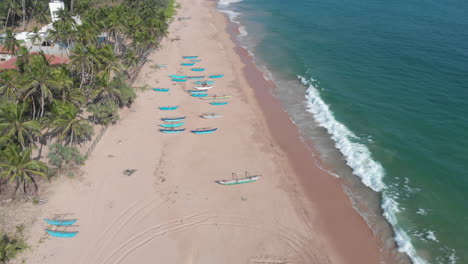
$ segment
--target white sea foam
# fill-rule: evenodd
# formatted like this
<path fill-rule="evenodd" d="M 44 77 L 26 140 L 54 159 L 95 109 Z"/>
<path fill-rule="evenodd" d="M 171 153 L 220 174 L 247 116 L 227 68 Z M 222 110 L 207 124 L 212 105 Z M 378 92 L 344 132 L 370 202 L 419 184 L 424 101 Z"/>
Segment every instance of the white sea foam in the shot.
<path fill-rule="evenodd" d="M 428 214 L 427 210 L 426 210 L 422 208 L 418 208 L 417 212 L 415 213 L 423 216 L 426 216 Z"/>
<path fill-rule="evenodd" d="M 241 2 L 243 0 L 219 0 L 218 4 L 225 7 L 226 6 L 227 6 L 233 3 Z"/>
<path fill-rule="evenodd" d="M 435 235 L 435 233 L 434 232 L 429 230 L 429 231 L 426 232 L 426 238 L 433 241 L 438 242 L 439 242 L 439 241 Z"/>
<path fill-rule="evenodd" d="M 383 181 L 384 174 L 384 170 L 381 164 L 372 159 L 372 155 L 365 145 L 357 142 L 358 137 L 345 126 L 336 120 L 328 105 L 323 101 L 317 88 L 314 84 L 318 84 L 314 79 L 308 80 L 301 76 L 297 76 L 300 80 L 307 87 L 306 97 L 308 105 L 307 111 L 313 114 L 314 118 L 320 126 L 324 127 L 335 142 L 335 146 L 344 156 L 348 165 L 352 170 L 354 174 L 358 176 L 365 185 L 377 192 L 382 192 L 382 202 L 381 206 L 384 212 L 384 216 L 394 229 L 395 234 L 394 238 L 398 246 L 398 250 L 407 254 L 412 260 L 414 264 L 427 264 L 427 261 L 418 256 L 409 236 L 399 225 L 397 219 L 396 214 L 401 210 L 397 201 L 392 197 L 397 195 L 389 193 Z"/>

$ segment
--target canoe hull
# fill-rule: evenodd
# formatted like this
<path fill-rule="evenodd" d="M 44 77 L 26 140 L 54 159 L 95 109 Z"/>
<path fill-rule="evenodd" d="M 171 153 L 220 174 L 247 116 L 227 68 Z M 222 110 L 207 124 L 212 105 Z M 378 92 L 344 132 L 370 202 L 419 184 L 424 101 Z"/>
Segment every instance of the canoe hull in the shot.
<path fill-rule="evenodd" d="M 175 110 L 180 106 L 176 106 L 172 107 L 159 107 L 160 110 L 165 110 L 163 111 L 170 110 Z"/>
<path fill-rule="evenodd" d="M 168 76 L 174 79 L 183 79 L 187 78 L 187 76 L 175 75 L 171 75 L 173 74 L 169 75 Z"/>
<path fill-rule="evenodd" d="M 225 75 L 222 74 L 220 75 L 210 75 L 209 78 L 221 78 Z"/>
<path fill-rule="evenodd" d="M 215 129 L 199 130 L 192 130 L 191 132 L 195 134 L 209 134 L 214 132 L 218 130 L 218 128 L 213 128 Z"/>
<path fill-rule="evenodd" d="M 167 88 L 154 88 L 151 90 L 155 91 L 160 92 L 167 92 L 171 89 Z"/>
<path fill-rule="evenodd" d="M 172 81 L 179 82 L 185 82 L 188 80 L 186 79 L 172 79 Z"/>
<path fill-rule="evenodd" d="M 233 97 L 231 96 L 213 96 L 209 97 L 201 98 L 204 100 L 210 100 L 223 99 L 227 99 Z"/>
<path fill-rule="evenodd" d="M 160 126 L 166 128 L 170 128 L 179 127 L 185 124 L 185 122 L 179 122 L 181 123 L 176 123 L 164 124 L 160 124 Z"/>
<path fill-rule="evenodd" d="M 200 72 L 205 70 L 205 68 L 192 68 L 191 71 L 193 71 Z"/>
<path fill-rule="evenodd" d="M 240 184 L 249 183 L 257 181 L 260 177 L 261 176 L 253 176 L 255 177 L 244 178 L 246 179 L 234 180 L 223 180 L 215 181 L 218 183 L 222 185 L 236 185 Z"/>
<path fill-rule="evenodd" d="M 222 116 L 223 115 L 215 114 L 205 114 L 200 117 L 207 119 L 212 119 L 221 118 Z"/>
<path fill-rule="evenodd" d="M 182 56 L 183 59 L 194 59 L 198 58 L 198 56 Z"/>
<path fill-rule="evenodd" d="M 229 103 L 227 102 L 210 102 L 211 105 L 217 105 L 215 106 L 222 105 L 226 105 Z"/>
<path fill-rule="evenodd" d="M 50 230 L 51 229 L 46 229 L 45 231 L 50 235 L 56 237 L 74 237 L 76 236 L 78 232 L 66 232 Z"/>
<path fill-rule="evenodd" d="M 64 220 L 60 220 L 44 219 L 45 222 L 51 225 L 62 226 L 67 226 L 72 225 L 77 222 L 77 219 Z"/>
<path fill-rule="evenodd" d="M 214 87 L 212 86 L 194 86 L 194 89 L 201 90 L 208 90 Z"/>
<path fill-rule="evenodd" d="M 205 78 L 205 76 L 188 76 L 187 79 L 194 80 L 199 80 Z"/>
<path fill-rule="evenodd" d="M 196 63 L 181 63 L 182 66 L 192 66 Z"/>
<path fill-rule="evenodd" d="M 167 122 L 177 122 L 185 119 L 187 117 L 183 116 L 185 117 L 173 117 L 161 118 L 162 121 Z"/>
<path fill-rule="evenodd" d="M 194 93 L 190 95 L 193 97 L 200 97 L 198 98 L 202 97 L 205 97 L 209 95 L 206 93 Z"/>
<path fill-rule="evenodd" d="M 163 133 L 174 134 L 183 132 L 187 129 L 160 129 L 159 131 Z"/>
<path fill-rule="evenodd" d="M 208 85 L 213 84 L 216 82 L 214 81 L 195 81 L 194 83 L 197 85 Z"/>

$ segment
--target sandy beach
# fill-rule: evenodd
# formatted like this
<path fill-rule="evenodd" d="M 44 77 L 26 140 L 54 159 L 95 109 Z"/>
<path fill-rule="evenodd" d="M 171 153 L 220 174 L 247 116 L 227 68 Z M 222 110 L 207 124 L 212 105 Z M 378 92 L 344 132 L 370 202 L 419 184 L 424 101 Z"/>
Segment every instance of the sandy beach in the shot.
<path fill-rule="evenodd" d="M 179 0 L 181 7 L 176 16 L 192 18 L 174 21 L 170 27 L 170 34 L 142 69 L 134 85 L 171 88 L 167 93 L 148 90 L 139 93 L 135 103 L 116 125 L 110 127 L 83 167 L 83 175 L 76 179 L 61 179 L 55 182 L 46 204 L 29 232 L 31 249 L 26 255 L 27 263 L 72 263 L 81 264 L 140 263 L 201 263 L 205 264 L 226 263 L 343 263 L 376 264 L 383 259 L 378 241 L 362 218 L 353 208 L 338 179 L 319 169 L 312 149 L 302 141 L 298 131 L 271 92 L 273 84 L 265 80 L 246 51 L 236 45 L 233 36 L 237 30 L 216 7 L 216 2 L 204 0 Z M 216 81 L 210 95 L 231 95 L 228 105 L 210 106 L 209 101 L 191 97 L 187 91 L 192 89 L 193 82 L 173 83 L 167 74 L 192 75 L 207 75 L 219 73 L 226 75 Z M 78 235 L 74 238 L 55 238 L 45 235 L 46 224 L 41 220 L 55 214 L 68 214 L 66 218 L 76 218 Z M 158 131 L 161 118 L 168 116 L 186 116 L 185 132 L 178 134 L 163 134 Z M 215 180 L 230 179 L 235 171 L 242 177 L 244 171 L 263 175 L 257 182 L 232 186 L 218 185 Z M 207 68 L 203 73 L 191 72 L 189 67 L 179 65 L 187 55 L 196 55 L 202 60 L 193 67 Z M 206 127 L 219 128 L 214 134 L 196 135 L 188 131 Z M 216 112 L 224 117 L 212 120 L 200 118 L 201 113 Z M 160 111 L 159 106 L 180 105 L 176 111 Z M 136 169 L 135 173 L 129 177 L 121 173 L 127 169 Z M 168 66 L 156 70 L 155 64 L 165 64 Z"/>

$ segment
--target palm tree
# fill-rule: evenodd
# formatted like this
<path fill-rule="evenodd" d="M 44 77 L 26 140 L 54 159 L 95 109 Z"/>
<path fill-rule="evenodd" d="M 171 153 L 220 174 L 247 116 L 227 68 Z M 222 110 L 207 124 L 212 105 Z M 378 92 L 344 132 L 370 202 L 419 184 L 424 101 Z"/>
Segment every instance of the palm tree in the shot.
<path fill-rule="evenodd" d="M 33 46 L 38 40 L 42 40 L 42 38 L 39 33 L 39 29 L 36 25 L 33 29 L 32 34 L 33 32 L 33 34 L 29 39 L 32 43 Z"/>
<path fill-rule="evenodd" d="M 35 176 L 40 176 L 44 178 L 48 178 L 47 170 L 48 170 L 47 166 L 41 161 L 31 159 L 31 148 L 21 150 L 15 145 L 10 145 L 1 153 L 0 164 L 0 178 L 6 179 L 11 183 L 15 182 L 15 194 L 20 186 L 26 194 L 30 184 L 32 183 L 36 193 L 38 188 Z"/>
<path fill-rule="evenodd" d="M 90 74 L 93 70 L 94 66 L 97 62 L 93 54 L 88 51 L 90 50 L 80 43 L 77 43 L 71 55 L 69 64 L 72 70 L 80 74 L 80 89 L 87 80 L 87 74 Z"/>
<path fill-rule="evenodd" d="M 36 4 L 33 11 L 33 16 L 35 21 L 41 24 L 47 24 L 50 20 L 49 9 L 46 3 L 47 2 L 38 1 Z"/>
<path fill-rule="evenodd" d="M 9 137 L 15 142 L 17 142 L 21 145 L 23 149 L 27 148 L 29 145 L 34 144 L 36 138 L 40 136 L 41 132 L 41 127 L 40 123 L 36 120 L 29 120 L 26 114 L 26 104 L 7 103 L 0 108 L 0 135 Z"/>
<path fill-rule="evenodd" d="M 99 52 L 98 57 L 100 61 L 99 65 L 101 66 L 100 69 L 100 74 L 106 81 L 110 81 L 111 73 L 118 75 L 124 71 L 125 67 L 120 61 L 119 59 L 113 51 L 111 46 L 110 45 L 106 45 L 99 49 Z"/>
<path fill-rule="evenodd" d="M 38 97 L 39 99 L 40 111 L 39 115 L 40 117 L 44 116 L 44 112 L 46 101 L 50 103 L 53 99 L 53 89 L 59 88 L 62 84 L 54 78 L 50 65 L 48 61 L 43 52 L 42 52 L 37 55 L 31 56 L 30 61 L 28 65 L 26 70 L 28 74 L 24 76 L 26 78 L 22 93 L 24 98 L 31 98 L 33 104 Z M 33 117 L 35 117 L 35 110 L 34 104 L 33 106 Z"/>
<path fill-rule="evenodd" d="M 79 144 L 83 141 L 91 139 L 92 133 L 92 127 L 89 121 L 81 117 L 79 109 L 75 105 L 65 102 L 55 101 L 50 118 L 50 125 L 52 129 L 52 133 L 59 136 L 59 140 L 65 143 L 65 145 L 72 145 Z"/>
<path fill-rule="evenodd" d="M 14 33 L 12 29 L 11 28 L 7 28 L 5 32 L 5 36 L 6 35 L 2 45 L 3 45 L 4 49 L 14 55 L 15 55 L 19 46 L 19 44 L 14 35 Z"/>
<path fill-rule="evenodd" d="M 12 102 L 17 102 L 17 95 L 19 83 L 19 75 L 18 71 L 14 70 L 7 70 L 0 73 L 0 96 Z"/>
<path fill-rule="evenodd" d="M 113 81 L 109 81 L 104 77 L 100 76 L 96 81 L 95 89 L 93 90 L 91 94 L 91 98 L 96 102 L 102 102 L 108 100 L 112 101 L 118 105 L 120 105 L 122 96 L 121 91 L 118 86 L 115 79 L 111 80 Z"/>

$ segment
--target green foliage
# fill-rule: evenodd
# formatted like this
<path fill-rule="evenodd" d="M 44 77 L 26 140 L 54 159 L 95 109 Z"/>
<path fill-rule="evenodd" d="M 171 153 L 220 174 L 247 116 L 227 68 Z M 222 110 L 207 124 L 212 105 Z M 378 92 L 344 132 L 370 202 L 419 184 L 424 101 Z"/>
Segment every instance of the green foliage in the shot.
<path fill-rule="evenodd" d="M 50 146 L 48 155 L 47 155 L 50 164 L 56 167 L 60 170 L 65 164 L 68 172 L 70 168 L 71 168 L 84 163 L 85 157 L 81 155 L 79 151 L 76 147 L 66 146 L 60 144 L 56 143 Z"/>
<path fill-rule="evenodd" d="M 40 134 L 41 127 L 39 122 L 35 120 L 29 120 L 26 114 L 26 105 L 22 104 L 6 103 L 0 107 L 0 136 L 8 137 L 14 142 L 20 144 L 24 148 L 28 147 L 29 145 L 34 144 L 35 140 Z"/>
<path fill-rule="evenodd" d="M 89 121 L 80 116 L 81 111 L 74 105 L 68 102 L 56 101 L 53 107 L 49 123 L 52 129 L 52 133 L 58 136 L 59 140 L 67 145 L 73 145 L 82 143 L 83 141 L 90 140 L 93 133 L 93 129 Z"/>
<path fill-rule="evenodd" d="M 109 100 L 106 100 L 106 101 L 90 104 L 87 109 L 89 112 L 93 114 L 92 119 L 95 123 L 99 124 L 108 125 L 112 123 L 115 123 L 119 118 L 117 105 L 113 101 Z"/>
<path fill-rule="evenodd" d="M 27 245 L 23 238 L 22 231 L 21 232 L 17 232 L 14 236 L 10 236 L 6 234 L 0 235 L 0 262 L 5 264 L 12 259 L 20 252 L 27 248 Z"/>
<path fill-rule="evenodd" d="M 43 162 L 31 159 L 31 150 L 30 148 L 22 150 L 16 145 L 8 145 L 5 150 L 0 153 L 0 178 L 8 180 L 9 183 L 15 183 L 15 193 L 21 186 L 24 193 L 27 193 L 31 183 L 32 183 L 35 191 L 37 192 L 38 188 L 35 176 L 40 176 L 46 178 L 48 178 L 47 172 L 48 168 Z"/>

